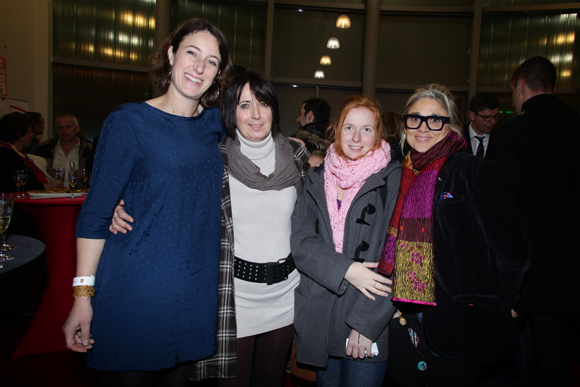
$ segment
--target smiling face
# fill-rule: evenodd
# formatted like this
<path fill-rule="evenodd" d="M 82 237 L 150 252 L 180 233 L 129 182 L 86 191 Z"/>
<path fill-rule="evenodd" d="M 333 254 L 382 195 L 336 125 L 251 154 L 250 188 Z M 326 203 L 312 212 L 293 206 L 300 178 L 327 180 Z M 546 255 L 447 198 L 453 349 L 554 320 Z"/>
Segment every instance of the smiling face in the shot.
<path fill-rule="evenodd" d="M 427 126 L 426 122 L 422 122 L 418 129 L 411 129 L 405 128 L 406 138 L 407 143 L 417 152 L 424 153 L 447 136 L 450 130 L 449 128 L 449 124 L 445 124 L 441 131 L 431 131 Z M 415 114 L 425 116 L 449 116 L 448 112 L 444 109 L 440 102 L 434 99 L 426 97 L 418 100 L 408 108 L 408 114 Z"/>
<path fill-rule="evenodd" d="M 236 109 L 236 122 L 237 128 L 245 139 L 252 142 L 259 142 L 263 140 L 270 134 L 272 126 L 272 111 L 269 105 L 263 102 L 258 101 L 252 93 L 247 82 L 242 90 Z"/>
<path fill-rule="evenodd" d="M 372 111 L 363 107 L 350 109 L 342 125 L 340 136 L 340 143 L 343 152 L 348 161 L 352 161 L 361 158 L 374 148 L 377 141 L 377 137 L 376 118 Z"/>
<path fill-rule="evenodd" d="M 206 31 L 199 31 L 183 38 L 176 52 L 173 51 L 173 46 L 169 47 L 168 53 L 169 61 L 172 66 L 172 72 L 169 90 L 176 91 L 186 98 L 190 99 L 199 100 L 211 86 L 218 73 L 221 59 L 218 42 L 216 38 L 210 33 Z"/>

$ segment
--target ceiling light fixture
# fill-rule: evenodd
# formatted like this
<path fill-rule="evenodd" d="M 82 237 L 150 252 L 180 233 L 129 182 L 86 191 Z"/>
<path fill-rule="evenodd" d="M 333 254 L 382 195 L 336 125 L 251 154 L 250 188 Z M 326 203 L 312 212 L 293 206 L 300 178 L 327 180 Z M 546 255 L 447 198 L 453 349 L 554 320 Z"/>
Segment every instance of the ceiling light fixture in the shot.
<path fill-rule="evenodd" d="M 348 16 L 344 15 L 340 15 L 337 20 L 336 25 L 337 28 L 345 29 L 351 27 L 351 22 Z"/>
<path fill-rule="evenodd" d="M 329 39 L 327 43 L 327 48 L 332 49 L 336 49 L 340 48 L 340 44 L 338 39 L 333 37 Z"/>

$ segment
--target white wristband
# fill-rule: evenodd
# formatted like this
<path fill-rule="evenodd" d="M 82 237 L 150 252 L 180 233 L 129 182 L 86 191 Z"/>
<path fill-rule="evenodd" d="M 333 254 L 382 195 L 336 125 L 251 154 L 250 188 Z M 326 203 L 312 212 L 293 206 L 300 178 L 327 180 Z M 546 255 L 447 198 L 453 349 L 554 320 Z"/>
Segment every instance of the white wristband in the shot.
<path fill-rule="evenodd" d="M 73 287 L 78 286 L 94 286 L 95 282 L 95 277 L 93 274 L 92 276 L 76 277 L 73 280 Z"/>

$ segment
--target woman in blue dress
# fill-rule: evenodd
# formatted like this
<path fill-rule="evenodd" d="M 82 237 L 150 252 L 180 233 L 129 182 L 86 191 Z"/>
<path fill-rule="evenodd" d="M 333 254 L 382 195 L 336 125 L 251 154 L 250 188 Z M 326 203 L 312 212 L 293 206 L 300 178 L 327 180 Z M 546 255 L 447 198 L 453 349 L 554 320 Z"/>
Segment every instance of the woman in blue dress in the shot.
<path fill-rule="evenodd" d="M 68 348 L 77 352 L 88 352 L 88 365 L 103 372 L 104 385 L 178 385 L 186 382 L 190 362 L 212 355 L 215 351 L 220 245 L 220 198 L 223 163 L 217 144 L 224 134 L 217 106 L 222 88 L 232 68 L 226 39 L 216 27 L 202 19 L 192 19 L 177 28 L 164 42 L 150 60 L 151 79 L 165 94 L 149 101 L 119 106 L 105 121 L 101 134 L 91 188 L 77 223 L 77 276 L 73 284 L 75 301 L 63 329 Z M 127 203 L 127 210 L 134 218 L 133 233 L 111 235 L 108 230 L 115 206 L 123 198 Z"/>

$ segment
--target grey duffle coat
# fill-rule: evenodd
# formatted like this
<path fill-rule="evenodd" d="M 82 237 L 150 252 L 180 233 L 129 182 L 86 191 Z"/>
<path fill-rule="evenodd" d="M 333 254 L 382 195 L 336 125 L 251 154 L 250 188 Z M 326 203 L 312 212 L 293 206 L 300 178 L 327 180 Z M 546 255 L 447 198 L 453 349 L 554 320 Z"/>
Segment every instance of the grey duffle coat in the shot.
<path fill-rule="evenodd" d="M 324 189 L 324 178 L 323 167 L 311 170 L 305 181 L 304 193 L 297 204 L 292 217 L 291 249 L 295 263 L 301 274 L 301 281 L 295 292 L 295 317 L 294 321 L 296 352 L 298 362 L 318 367 L 326 367 L 329 356 L 346 358 L 345 346 L 352 328 L 378 344 L 379 355 L 361 361 L 370 362 L 380 362 L 388 359 L 388 324 L 395 310 L 390 298 L 377 296 L 375 301 L 368 298 L 343 278 L 355 258 L 370 262 L 378 262 L 384 245 L 388 224 L 396 202 L 401 176 L 401 165 L 397 162 L 391 162 L 386 169 L 370 176 L 355 197 L 347 213 L 342 254 L 336 252 L 334 244 Z"/>

